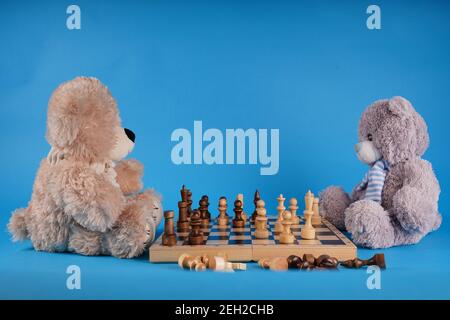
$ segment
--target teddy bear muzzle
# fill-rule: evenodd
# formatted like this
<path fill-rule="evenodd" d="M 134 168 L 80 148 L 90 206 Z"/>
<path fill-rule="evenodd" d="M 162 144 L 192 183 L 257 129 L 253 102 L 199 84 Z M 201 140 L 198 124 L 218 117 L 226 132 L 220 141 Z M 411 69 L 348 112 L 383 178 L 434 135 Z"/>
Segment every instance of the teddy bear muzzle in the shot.
<path fill-rule="evenodd" d="M 359 160 L 367 164 L 371 164 L 376 162 L 376 161 L 381 159 L 382 156 L 378 149 L 375 146 L 372 141 L 365 140 L 367 141 L 358 142 L 355 146 L 355 150 Z"/>

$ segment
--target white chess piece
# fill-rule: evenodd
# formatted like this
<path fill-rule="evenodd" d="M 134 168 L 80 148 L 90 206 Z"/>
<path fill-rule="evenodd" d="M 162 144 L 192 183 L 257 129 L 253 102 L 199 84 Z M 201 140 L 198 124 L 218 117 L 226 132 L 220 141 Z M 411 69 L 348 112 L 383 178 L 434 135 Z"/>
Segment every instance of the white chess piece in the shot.
<path fill-rule="evenodd" d="M 298 202 L 296 198 L 291 198 L 289 204 L 289 209 L 291 213 L 292 218 L 291 219 L 293 224 L 297 225 L 300 224 L 300 219 L 297 215 L 298 206 Z"/>
<path fill-rule="evenodd" d="M 265 202 L 262 200 L 258 200 L 257 203 L 257 207 L 256 209 L 257 215 L 255 219 L 255 229 L 256 227 L 255 234 L 254 234 L 256 239 L 265 239 L 269 238 L 269 232 L 267 229 L 267 222 L 268 218 L 266 216 Z"/>
<path fill-rule="evenodd" d="M 281 193 L 277 199 L 278 204 L 277 208 L 278 214 L 276 222 L 274 231 L 278 233 L 282 232 L 284 228 L 283 227 L 282 223 L 283 219 L 283 214 L 286 208 L 285 209 L 284 203 L 285 199 Z"/>
<path fill-rule="evenodd" d="M 295 242 L 295 238 L 291 230 L 292 220 L 292 215 L 290 211 L 285 211 L 283 214 L 283 222 L 282 220 L 283 230 L 281 234 L 280 233 L 279 242 L 282 244 L 292 244 Z"/>
<path fill-rule="evenodd" d="M 315 230 L 312 224 L 311 220 L 314 213 L 312 208 L 313 208 L 314 197 L 310 190 L 309 190 L 305 196 L 305 211 L 304 209 L 305 224 L 302 229 L 301 232 L 301 238 L 304 239 L 310 240 L 315 239 Z"/>

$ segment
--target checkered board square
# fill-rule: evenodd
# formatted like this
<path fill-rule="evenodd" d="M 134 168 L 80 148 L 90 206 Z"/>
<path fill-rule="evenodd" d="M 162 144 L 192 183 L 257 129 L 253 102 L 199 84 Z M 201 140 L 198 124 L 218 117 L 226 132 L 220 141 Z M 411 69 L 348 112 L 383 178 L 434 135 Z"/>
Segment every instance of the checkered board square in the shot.
<path fill-rule="evenodd" d="M 275 231 L 276 217 L 268 217 L 268 223 L 269 239 L 256 239 L 254 235 L 255 229 L 254 223 L 247 221 L 243 228 L 233 228 L 230 217 L 230 224 L 226 226 L 219 226 L 214 218 L 211 223 L 207 228 L 202 229 L 204 236 L 204 240 L 203 245 L 189 245 L 188 240 L 189 232 L 177 233 L 177 245 L 170 247 L 162 245 L 162 235 L 157 239 L 150 248 L 150 261 L 155 262 L 169 262 L 176 261 L 181 254 L 186 253 L 193 255 L 210 254 L 217 254 L 222 253 L 227 254 L 230 261 L 242 261 L 257 260 L 263 257 L 286 256 L 293 254 L 301 255 L 305 253 L 310 253 L 316 255 L 325 254 L 329 254 L 341 259 L 350 259 L 356 257 L 356 248 L 350 240 L 330 223 L 322 218 L 322 223 L 318 225 L 314 225 L 316 235 L 315 239 L 309 240 L 302 239 L 300 234 L 304 224 L 303 220 L 299 225 L 292 225 L 291 229 L 296 239 L 294 244 L 281 244 L 279 241 L 279 233 Z"/>

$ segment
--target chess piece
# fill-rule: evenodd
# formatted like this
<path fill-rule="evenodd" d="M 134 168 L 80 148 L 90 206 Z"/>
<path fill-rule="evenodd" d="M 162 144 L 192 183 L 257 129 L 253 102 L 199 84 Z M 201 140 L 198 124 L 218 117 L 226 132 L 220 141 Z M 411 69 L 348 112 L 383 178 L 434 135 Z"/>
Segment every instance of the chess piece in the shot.
<path fill-rule="evenodd" d="M 164 226 L 164 232 L 162 236 L 162 245 L 167 246 L 172 246 L 176 245 L 177 241 L 177 240 L 174 228 L 174 220 L 173 222 L 174 216 L 174 212 L 170 210 L 171 211 L 165 211 L 164 214 L 165 221 Z"/>
<path fill-rule="evenodd" d="M 343 261 L 345 262 L 340 262 L 341 265 L 348 268 L 354 268 L 356 269 L 360 268 L 364 266 L 368 266 L 375 265 L 382 269 L 385 269 L 386 267 L 385 261 L 384 254 L 376 254 L 368 260 L 364 260 L 356 258 L 351 260 Z"/>
<path fill-rule="evenodd" d="M 202 197 L 200 201 L 199 202 L 199 207 L 198 211 L 200 212 L 201 224 L 202 228 L 208 228 L 210 221 L 208 217 L 208 203 L 206 198 Z"/>
<path fill-rule="evenodd" d="M 259 260 L 258 263 L 259 266 L 264 269 L 269 269 L 270 267 L 270 260 L 265 258 L 263 258 Z"/>
<path fill-rule="evenodd" d="M 277 208 L 278 214 L 276 222 L 274 231 L 277 233 L 280 233 L 284 230 L 282 222 L 283 218 L 283 214 L 286 208 L 285 209 L 284 203 L 285 199 L 281 193 L 277 199 L 278 204 Z"/>
<path fill-rule="evenodd" d="M 289 209 L 291 213 L 291 216 L 292 224 L 296 225 L 300 224 L 300 219 L 297 215 L 298 205 L 297 207 L 298 202 L 296 198 L 291 198 L 289 202 Z"/>
<path fill-rule="evenodd" d="M 181 197 L 181 201 L 183 201 L 187 203 L 188 201 L 188 194 L 189 190 L 187 189 L 185 185 L 183 185 L 180 191 Z"/>
<path fill-rule="evenodd" d="M 200 245 L 204 243 L 203 233 L 201 229 L 202 220 L 201 219 L 200 214 L 198 210 L 193 210 L 192 212 L 190 221 L 191 231 L 188 238 L 188 241 L 190 245 Z"/>
<path fill-rule="evenodd" d="M 226 213 L 227 209 L 227 201 L 225 197 L 221 197 L 219 200 L 219 204 L 218 208 L 219 214 L 217 221 L 218 221 L 218 225 L 219 227 L 223 227 L 227 226 L 229 222 L 229 218 Z"/>
<path fill-rule="evenodd" d="M 243 209 L 242 208 L 242 203 L 240 200 L 236 200 L 234 203 L 234 207 L 233 211 L 235 212 L 235 217 L 232 222 L 233 224 L 233 228 L 244 228 L 245 226 L 245 222 L 242 216 Z"/>
<path fill-rule="evenodd" d="M 206 207 L 206 216 L 208 219 L 210 223 L 211 220 L 211 213 L 209 211 L 209 205 L 210 205 L 209 201 L 209 197 L 207 195 L 203 195 L 202 198 L 206 203 L 205 205 Z"/>
<path fill-rule="evenodd" d="M 179 215 L 177 223 L 177 231 L 180 232 L 188 232 L 189 230 L 189 223 L 187 213 L 187 203 L 184 201 L 179 201 L 178 204 L 179 211 Z"/>
<path fill-rule="evenodd" d="M 240 200 L 242 203 L 242 208 L 244 208 L 244 205 L 243 194 L 238 194 L 237 196 L 237 200 Z M 247 216 L 244 210 L 242 213 L 242 218 L 245 220 L 243 221 L 247 221 Z"/>
<path fill-rule="evenodd" d="M 294 255 L 290 255 L 287 259 L 288 266 L 289 268 L 293 268 L 295 269 L 300 268 L 301 265 L 303 261 L 302 260 L 299 256 Z"/>
<path fill-rule="evenodd" d="M 269 267 L 271 271 L 285 271 L 287 270 L 289 266 L 288 265 L 287 259 L 283 257 L 277 257 L 272 259 L 271 259 L 269 263 Z"/>
<path fill-rule="evenodd" d="M 192 207 L 193 202 L 192 199 L 192 193 L 188 188 L 187 193 L 187 201 L 186 199 L 187 205 L 187 209 L 188 217 L 189 219 L 191 215 L 193 210 Z"/>
<path fill-rule="evenodd" d="M 292 221 L 291 218 L 291 212 L 286 210 L 283 214 L 283 218 L 282 222 L 283 230 L 280 235 L 279 238 L 279 242 L 282 244 L 293 244 L 296 240 L 291 230 Z"/>
<path fill-rule="evenodd" d="M 267 222 L 268 218 L 266 216 L 265 202 L 262 200 L 258 200 L 257 202 L 257 206 L 256 210 L 257 212 L 257 216 L 255 219 L 255 227 L 256 229 L 254 235 L 256 239 L 268 239 L 269 237 L 269 232 L 267 229 Z"/>
<path fill-rule="evenodd" d="M 251 217 L 251 221 L 254 222 L 257 215 L 257 203 L 260 199 L 261 200 L 260 194 L 258 190 L 256 190 L 254 195 L 254 199 L 253 201 L 255 208 L 255 209 Z"/>
<path fill-rule="evenodd" d="M 315 197 L 313 203 L 313 209 L 312 224 L 315 225 L 320 225 L 321 223 L 321 217 L 319 213 L 319 198 Z"/>
<path fill-rule="evenodd" d="M 302 229 L 301 230 L 301 238 L 304 239 L 310 240 L 315 239 L 315 230 L 313 226 L 311 221 L 313 213 L 313 204 L 314 198 L 311 192 L 309 190 L 305 196 L 305 208 L 304 213 L 305 223 Z"/>
<path fill-rule="evenodd" d="M 328 255 L 320 255 L 316 260 L 316 266 L 320 268 L 335 269 L 337 268 L 339 263 L 337 259 Z"/>

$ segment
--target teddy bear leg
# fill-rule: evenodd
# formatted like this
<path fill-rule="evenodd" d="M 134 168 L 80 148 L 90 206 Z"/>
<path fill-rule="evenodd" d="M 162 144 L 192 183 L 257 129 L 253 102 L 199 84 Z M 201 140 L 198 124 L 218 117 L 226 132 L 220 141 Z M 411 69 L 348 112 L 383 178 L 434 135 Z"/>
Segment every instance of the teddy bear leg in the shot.
<path fill-rule="evenodd" d="M 395 228 L 387 211 L 377 202 L 370 200 L 360 200 L 350 205 L 345 211 L 345 224 L 348 231 L 352 234 L 352 238 L 355 244 L 365 247 L 372 248 L 386 248 L 396 245 L 396 233 Z"/>
<path fill-rule="evenodd" d="M 348 195 L 341 187 L 331 186 L 326 189 L 320 193 L 319 198 L 319 210 L 321 215 L 339 229 L 345 229 L 345 219 L 344 212 L 351 203 L 350 197 Z"/>
<path fill-rule="evenodd" d="M 431 231 L 438 229 L 441 223 L 442 218 L 437 209 L 437 205 L 417 189 L 407 186 L 405 186 L 395 194 L 393 200 L 393 211 L 396 217 L 403 228 L 404 229 L 411 233 L 421 233 L 426 234 Z"/>
<path fill-rule="evenodd" d="M 132 258 L 141 255 L 144 251 L 154 239 L 157 226 L 161 220 L 162 216 L 162 207 L 158 196 L 151 191 L 147 191 L 129 198 L 127 205 L 122 213 L 113 229 L 109 232 L 105 234 L 104 248 L 104 252 L 120 258 Z"/>
<path fill-rule="evenodd" d="M 82 227 L 77 225 L 72 225 L 70 228 L 70 232 L 68 245 L 67 250 L 73 252 L 84 255 L 100 255 L 102 252 L 102 237 L 100 232 L 89 231 Z"/>

